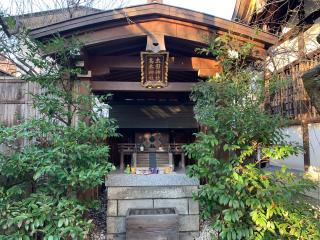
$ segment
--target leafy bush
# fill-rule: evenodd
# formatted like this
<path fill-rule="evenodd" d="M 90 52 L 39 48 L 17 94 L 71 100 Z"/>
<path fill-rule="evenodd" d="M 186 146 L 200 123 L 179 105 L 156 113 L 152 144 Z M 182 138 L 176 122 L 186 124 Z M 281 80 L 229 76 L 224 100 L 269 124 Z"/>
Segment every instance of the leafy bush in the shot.
<path fill-rule="evenodd" d="M 79 198 L 84 192 L 102 183 L 104 176 L 115 167 L 108 161 L 109 149 L 107 142 L 108 137 L 116 136 L 116 124 L 112 119 L 101 117 L 101 109 L 96 103 L 95 97 L 91 95 L 88 86 L 80 84 L 77 75 L 83 71 L 76 67 L 75 63 L 82 45 L 72 39 L 68 40 L 57 37 L 44 44 L 34 41 L 28 37 L 27 31 L 23 31 L 14 36 L 10 36 L 6 43 L 2 43 L 1 48 L 4 54 L 15 55 L 23 69 L 23 79 L 39 86 L 41 90 L 32 95 L 34 107 L 38 112 L 39 117 L 27 120 L 11 127 L 0 126 L 0 143 L 7 151 L 0 153 L 0 239 L 85 239 L 92 226 L 91 221 L 86 216 L 88 208 L 93 204 Z"/>
<path fill-rule="evenodd" d="M 222 63 L 223 70 L 219 75 L 196 85 L 193 90 L 192 97 L 195 103 L 195 117 L 204 130 L 196 134 L 196 141 L 184 147 L 188 156 L 197 160 L 196 164 L 190 167 L 188 172 L 190 176 L 198 178 L 203 182 L 196 196 L 200 203 L 203 218 L 212 220 L 214 229 L 218 234 L 218 239 L 320 239 L 320 228 L 319 213 L 301 197 L 301 192 L 314 188 L 314 183 L 306 178 L 296 176 L 283 168 L 279 171 L 272 172 L 264 171 L 256 166 L 262 161 L 271 158 L 280 160 L 290 155 L 299 153 L 302 149 L 295 144 L 286 142 L 280 127 L 285 126 L 286 121 L 279 116 L 271 116 L 264 110 L 265 86 L 263 77 L 260 73 L 257 62 L 252 62 L 251 55 L 254 46 L 249 43 L 241 43 L 227 35 L 220 38 L 216 38 L 209 48 L 199 50 L 202 52 L 213 55 Z"/>

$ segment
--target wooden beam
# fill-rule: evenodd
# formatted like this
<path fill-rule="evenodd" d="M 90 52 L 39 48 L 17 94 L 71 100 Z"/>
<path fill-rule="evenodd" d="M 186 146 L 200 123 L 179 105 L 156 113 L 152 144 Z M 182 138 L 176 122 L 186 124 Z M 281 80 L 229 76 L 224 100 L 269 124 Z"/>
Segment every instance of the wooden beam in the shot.
<path fill-rule="evenodd" d="M 132 49 L 144 47 L 144 45 L 140 43 L 138 44 L 130 44 L 129 46 L 127 45 L 123 45 L 112 48 L 107 48 L 103 50 L 102 51 L 100 55 L 117 55 L 115 54 L 124 52 L 128 51 L 131 51 Z"/>
<path fill-rule="evenodd" d="M 91 70 L 93 76 L 97 76 L 105 74 L 107 71 L 107 69 L 141 69 L 140 57 L 111 56 L 90 56 L 86 63 L 87 69 Z M 217 73 L 221 71 L 220 63 L 214 60 L 195 57 L 190 58 L 186 57 L 169 57 L 169 70 L 178 71 L 199 71 L 201 76 L 213 76 Z"/>
<path fill-rule="evenodd" d="M 190 92 L 195 83 L 187 82 L 175 82 L 169 83 L 167 87 L 158 89 L 154 89 L 154 88 L 151 89 L 141 86 L 140 82 L 124 82 L 104 81 L 91 81 L 91 85 L 92 91 L 131 91 L 152 92 Z"/>

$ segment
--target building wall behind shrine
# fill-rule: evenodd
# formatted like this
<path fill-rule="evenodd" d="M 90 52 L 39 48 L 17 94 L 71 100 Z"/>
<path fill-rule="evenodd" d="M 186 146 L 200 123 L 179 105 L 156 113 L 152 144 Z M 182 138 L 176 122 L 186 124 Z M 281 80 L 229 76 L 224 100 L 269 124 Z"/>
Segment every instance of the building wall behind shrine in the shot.
<path fill-rule="evenodd" d="M 317 180 L 318 176 L 320 181 L 320 172 L 316 174 L 316 169 L 320 170 L 320 123 L 309 123 L 308 126 L 309 143 L 310 161 L 310 171 Z M 287 158 L 282 161 L 276 160 L 271 160 L 270 164 L 274 166 L 280 166 L 284 165 L 291 169 L 302 171 L 304 171 L 304 154 L 303 152 L 295 156 L 291 156 Z M 283 133 L 288 136 L 286 138 L 287 142 L 292 142 L 296 143 L 301 146 L 303 146 L 303 130 L 301 125 L 294 125 L 283 129 Z"/>
<path fill-rule="evenodd" d="M 304 158 L 303 153 L 298 154 L 300 155 L 294 156 L 294 155 L 287 158 L 283 160 L 271 160 L 270 164 L 273 166 L 277 166 L 281 167 L 283 165 L 287 166 L 290 169 L 298 170 L 300 171 L 304 171 Z M 286 140 L 290 142 L 294 142 L 300 145 L 301 147 L 303 144 L 302 127 L 300 126 L 292 126 L 285 129 L 283 129 L 283 134 L 287 135 Z"/>
<path fill-rule="evenodd" d="M 310 144 L 309 142 L 310 150 L 310 165 L 314 168 L 318 168 L 319 172 L 320 170 L 320 123 L 316 123 L 312 124 L 309 124 L 309 132 Z"/>
<path fill-rule="evenodd" d="M 320 200 L 320 123 L 311 123 L 306 126 L 308 126 L 308 140 L 310 160 L 310 166 L 307 172 L 312 179 L 319 183 L 319 187 L 315 190 L 305 194 L 316 199 Z M 271 160 L 270 163 L 271 167 L 277 167 L 286 166 L 290 170 L 298 171 L 302 173 L 305 171 L 304 152 L 302 152 L 296 156 L 291 156 L 283 160 Z M 303 147 L 303 129 L 301 125 L 295 125 L 283 129 L 283 133 L 287 135 L 286 140 L 289 142 L 294 142 Z"/>

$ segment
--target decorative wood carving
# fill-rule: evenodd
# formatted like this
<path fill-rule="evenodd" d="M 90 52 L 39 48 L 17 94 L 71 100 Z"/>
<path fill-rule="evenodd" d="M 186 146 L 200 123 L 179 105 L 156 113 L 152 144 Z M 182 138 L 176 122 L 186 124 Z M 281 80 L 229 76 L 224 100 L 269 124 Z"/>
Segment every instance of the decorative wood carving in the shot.
<path fill-rule="evenodd" d="M 144 133 L 137 133 L 135 134 L 135 138 L 136 144 L 143 144 L 143 145 L 146 149 L 151 148 L 159 149 L 161 147 L 168 146 L 169 144 L 169 135 L 166 133 L 162 133 L 156 132 L 154 133 L 148 132 Z M 168 149 L 164 149 L 162 150 L 166 150 Z"/>

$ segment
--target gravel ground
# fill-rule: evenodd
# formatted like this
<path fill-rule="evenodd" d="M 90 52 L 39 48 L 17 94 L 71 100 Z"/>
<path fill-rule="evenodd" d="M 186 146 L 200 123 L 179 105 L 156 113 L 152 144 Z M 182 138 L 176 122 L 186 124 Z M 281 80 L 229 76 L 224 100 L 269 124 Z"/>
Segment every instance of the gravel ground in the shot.
<path fill-rule="evenodd" d="M 102 191 L 100 194 L 100 206 L 98 210 L 93 210 L 95 209 L 90 210 L 89 214 L 91 219 L 93 219 L 93 222 L 95 226 L 94 230 L 92 232 L 89 237 L 90 240 L 105 240 L 106 238 L 106 196 L 105 191 Z"/>
<path fill-rule="evenodd" d="M 212 230 L 211 223 L 208 221 L 204 221 L 206 222 L 202 222 L 200 226 L 200 232 L 199 237 L 194 240 L 211 240 L 213 235 L 216 233 Z"/>

